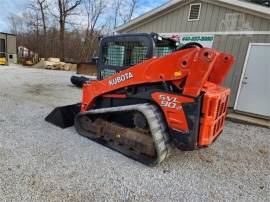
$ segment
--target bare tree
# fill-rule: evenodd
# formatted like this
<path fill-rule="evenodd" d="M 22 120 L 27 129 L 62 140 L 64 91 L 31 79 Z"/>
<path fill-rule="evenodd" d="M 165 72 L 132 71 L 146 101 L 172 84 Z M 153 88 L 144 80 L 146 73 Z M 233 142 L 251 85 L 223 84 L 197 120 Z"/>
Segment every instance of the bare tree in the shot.
<path fill-rule="evenodd" d="M 116 0 L 115 5 L 113 9 L 114 9 L 113 14 L 114 14 L 113 19 L 113 30 L 115 30 L 115 28 L 116 28 L 118 24 L 118 20 L 120 13 L 120 9 L 122 4 L 122 0 Z"/>
<path fill-rule="evenodd" d="M 46 35 L 47 29 L 47 23 L 45 13 L 47 11 L 48 7 L 47 0 L 31 0 L 29 3 L 29 9 L 31 13 L 32 17 L 34 15 L 36 15 L 37 25 L 35 26 L 36 28 L 36 32 L 38 40 L 35 42 L 37 43 L 36 45 L 41 48 L 38 48 L 38 50 L 40 55 L 44 57 L 48 56 L 47 55 L 47 39 Z M 40 35 L 39 27 L 40 29 L 42 26 L 43 31 L 43 35 Z M 32 26 L 34 26 L 34 23 L 32 23 Z M 32 18 L 33 20 L 33 17 Z"/>
<path fill-rule="evenodd" d="M 43 27 L 43 33 L 46 38 L 46 32 L 47 28 L 46 23 L 45 11 L 48 7 L 47 2 L 46 0 L 36 0 L 40 10 L 41 14 L 42 21 Z"/>
<path fill-rule="evenodd" d="M 10 32 L 13 34 L 17 34 L 18 32 L 18 22 L 16 18 L 14 18 L 16 17 L 12 15 L 8 17 L 8 19 L 10 26 Z"/>
<path fill-rule="evenodd" d="M 40 13 L 38 14 L 42 17 L 40 17 L 40 21 L 42 21 L 43 33 L 44 36 L 46 36 L 46 32 L 47 26 L 45 12 L 48 8 L 47 0 L 32 0 L 31 2 L 30 0 L 29 6 L 30 10 L 34 11 L 35 12 Z"/>
<path fill-rule="evenodd" d="M 25 23 L 29 30 L 30 33 L 31 31 L 33 35 L 31 40 L 30 41 L 29 40 L 27 45 L 32 47 L 32 50 L 40 53 L 41 51 L 42 44 L 39 42 L 41 41 L 40 34 L 40 27 L 42 27 L 41 19 L 38 10 L 28 10 L 23 14 L 25 21 Z"/>
<path fill-rule="evenodd" d="M 19 34 L 19 33 L 24 31 L 25 27 L 24 26 L 24 18 L 18 15 L 14 14 L 10 14 L 8 17 L 9 27 L 10 32 L 13 34 Z"/>
<path fill-rule="evenodd" d="M 37 0 L 37 3 L 39 7 L 41 15 L 43 28 L 43 57 L 45 57 L 46 58 L 48 54 L 47 53 L 47 26 L 45 14 L 45 10 L 49 9 L 48 8 L 48 5 L 46 0 Z"/>
<path fill-rule="evenodd" d="M 82 59 L 87 59 L 87 58 L 92 51 L 92 47 L 95 40 L 97 37 L 93 35 L 96 34 L 95 30 L 97 26 L 98 21 L 103 13 L 106 7 L 106 5 L 104 0 L 85 0 L 83 1 L 84 5 L 84 9 L 86 13 L 87 19 L 87 27 L 86 27 L 84 40 L 80 57 Z"/>
<path fill-rule="evenodd" d="M 90 56 L 96 53 L 98 49 L 98 38 L 103 34 L 111 34 L 119 24 L 130 21 L 131 20 L 138 5 L 138 0 L 55 0 L 29 0 L 27 4 L 28 6 L 25 12 L 21 14 L 11 14 L 9 18 L 10 30 L 12 33 L 17 34 L 17 41 L 18 45 L 23 46 L 34 52 L 36 52 L 43 57 L 59 57 L 63 60 L 77 61 L 85 61 L 90 59 Z M 75 26 L 75 23 L 79 23 L 83 19 L 86 26 Z M 77 20 L 75 22 L 75 16 Z M 79 51 L 74 51 L 75 49 Z"/>
<path fill-rule="evenodd" d="M 64 60 L 65 54 L 64 49 L 65 51 L 65 41 L 64 43 L 65 35 L 65 28 L 67 17 L 68 17 L 75 14 L 74 11 L 81 3 L 81 0 L 75 0 L 77 1 L 71 0 L 58 0 L 58 19 L 60 27 L 60 56 L 61 60 Z"/>
<path fill-rule="evenodd" d="M 133 16 L 138 3 L 138 0 L 116 0 L 112 9 L 113 17 L 112 15 L 113 24 L 112 28 L 114 31 L 119 24 L 120 24 L 129 22 L 132 18 Z"/>
<path fill-rule="evenodd" d="M 126 3 L 122 5 L 126 8 L 122 10 L 125 10 L 125 12 L 120 13 L 120 15 L 122 19 L 123 23 L 125 23 L 129 22 L 132 18 L 135 10 L 138 3 L 138 0 L 129 0 L 125 2 Z"/>

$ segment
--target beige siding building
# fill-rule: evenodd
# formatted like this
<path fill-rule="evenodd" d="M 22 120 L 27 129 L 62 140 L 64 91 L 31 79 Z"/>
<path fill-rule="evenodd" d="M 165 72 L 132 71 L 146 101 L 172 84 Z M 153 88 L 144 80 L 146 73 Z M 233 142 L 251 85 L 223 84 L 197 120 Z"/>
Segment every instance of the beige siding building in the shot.
<path fill-rule="evenodd" d="M 230 102 L 230 107 L 234 107 L 237 110 L 269 117 L 270 112 L 270 108 L 261 110 L 269 111 L 267 114 L 255 111 L 242 110 L 243 106 L 237 107 L 237 102 L 242 99 L 247 99 L 252 95 L 241 97 L 241 88 L 246 81 L 242 80 L 246 77 L 246 68 L 248 59 L 251 55 L 248 55 L 249 51 L 253 46 L 262 45 L 270 58 L 270 8 L 238 0 L 173 0 L 147 13 L 132 20 L 132 21 L 117 28 L 117 33 L 148 32 L 155 32 L 165 36 L 178 37 L 183 39 L 196 40 L 202 40 L 197 42 L 201 43 L 207 47 L 212 47 L 218 50 L 228 52 L 235 56 L 236 62 L 230 74 L 225 81 L 224 85 L 231 88 L 232 92 Z M 269 69 L 265 69 L 261 72 L 270 73 L 270 63 L 268 60 L 263 62 L 269 65 Z M 270 83 L 264 83 L 269 89 L 260 89 L 270 92 Z M 270 93 L 267 97 L 257 98 L 267 100 L 270 104 Z M 202 41 L 205 39 L 214 39 L 211 41 Z M 258 51 L 262 51 L 260 46 Z M 257 79 L 261 76 L 257 74 Z M 252 94 L 251 90 L 248 94 Z"/>
<path fill-rule="evenodd" d="M 7 61 L 10 63 L 16 63 L 17 61 L 16 41 L 16 35 L 5 33 L 0 32 L 0 57 L 6 57 Z"/>

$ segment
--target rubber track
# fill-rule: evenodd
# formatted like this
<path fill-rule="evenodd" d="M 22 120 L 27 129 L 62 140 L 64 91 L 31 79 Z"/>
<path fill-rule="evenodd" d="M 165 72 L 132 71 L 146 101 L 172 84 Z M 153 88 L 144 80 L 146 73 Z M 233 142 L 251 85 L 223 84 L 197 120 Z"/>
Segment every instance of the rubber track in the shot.
<path fill-rule="evenodd" d="M 123 154 L 136 160 L 142 163 L 150 166 L 154 166 L 162 162 L 169 154 L 169 146 L 167 143 L 168 139 L 168 135 L 166 131 L 166 127 L 158 108 L 155 106 L 147 103 L 145 104 L 141 104 L 124 106 L 108 108 L 97 109 L 79 113 L 75 118 L 75 127 L 77 131 L 80 135 L 85 136 L 91 139 L 111 148 L 118 151 Z M 105 141 L 99 141 L 91 136 L 94 136 L 88 133 L 90 132 L 82 128 L 80 123 L 80 119 L 84 116 L 92 114 L 105 114 L 111 112 L 119 112 L 122 111 L 138 111 L 145 115 L 146 120 L 147 119 L 152 136 L 156 151 L 156 159 L 150 158 L 152 159 L 136 156 L 132 155 L 129 153 L 118 148 L 116 148 L 117 146 L 108 145 Z"/>

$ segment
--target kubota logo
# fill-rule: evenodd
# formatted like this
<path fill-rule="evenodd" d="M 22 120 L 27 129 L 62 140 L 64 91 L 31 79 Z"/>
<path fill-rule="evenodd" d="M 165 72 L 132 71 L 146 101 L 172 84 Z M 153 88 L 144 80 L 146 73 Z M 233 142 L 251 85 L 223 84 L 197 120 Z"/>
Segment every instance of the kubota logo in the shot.
<path fill-rule="evenodd" d="M 133 78 L 133 76 L 131 72 L 127 72 L 129 73 L 126 73 L 120 76 L 113 78 L 115 79 L 109 80 L 109 85 L 112 86 L 125 81 L 126 80 Z"/>

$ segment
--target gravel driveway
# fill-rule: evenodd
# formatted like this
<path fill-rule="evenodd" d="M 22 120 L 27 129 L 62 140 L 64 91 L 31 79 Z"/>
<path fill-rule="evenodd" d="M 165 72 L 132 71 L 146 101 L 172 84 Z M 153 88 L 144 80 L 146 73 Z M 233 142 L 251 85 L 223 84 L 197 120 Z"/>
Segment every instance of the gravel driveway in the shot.
<path fill-rule="evenodd" d="M 75 103 L 80 101 L 81 91 L 70 84 L 69 79 L 72 73 L 68 72 L 33 69 L 15 66 L 0 67 L 0 201 L 111 201 L 263 201 L 270 201 L 270 148 L 270 130 L 265 128 L 238 124 L 227 122 L 223 134 L 211 147 L 191 152 L 184 152 L 174 149 L 172 156 L 156 168 L 150 168 L 123 156 L 76 134 L 73 127 L 63 130 L 44 121 L 44 117 L 56 106 Z"/>

